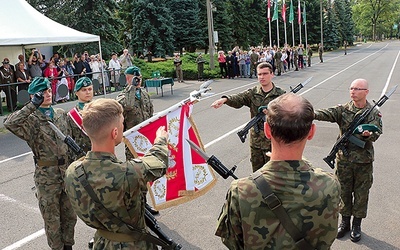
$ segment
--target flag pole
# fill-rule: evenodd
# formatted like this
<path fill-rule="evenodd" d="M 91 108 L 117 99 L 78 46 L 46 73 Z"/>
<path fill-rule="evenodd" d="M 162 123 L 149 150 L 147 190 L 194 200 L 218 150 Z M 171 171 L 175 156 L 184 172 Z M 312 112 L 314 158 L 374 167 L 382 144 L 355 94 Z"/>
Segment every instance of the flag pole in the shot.
<path fill-rule="evenodd" d="M 271 3 L 270 1 L 272 0 L 268 0 L 267 7 L 267 17 L 269 25 L 269 46 L 272 47 L 271 30 L 271 21 L 270 8 Z"/>
<path fill-rule="evenodd" d="M 299 30 L 300 40 L 300 44 L 302 44 L 302 29 L 301 24 L 302 26 L 301 21 L 301 5 L 300 0 L 298 2 L 298 18 Z"/>
<path fill-rule="evenodd" d="M 287 44 L 287 37 L 286 22 L 286 9 L 285 0 L 281 1 L 283 2 L 282 9 L 282 17 L 284 22 L 284 26 L 285 42 L 285 47 Z"/>
<path fill-rule="evenodd" d="M 296 46 L 295 45 L 294 32 L 294 21 L 293 6 L 293 1 L 291 0 L 290 3 L 289 19 L 290 24 L 291 22 L 292 32 L 292 47 Z"/>
<path fill-rule="evenodd" d="M 303 19 L 305 30 L 305 36 L 306 50 L 308 50 L 307 46 L 308 46 L 307 32 L 307 28 L 306 13 L 306 6 L 304 1 L 303 3 L 303 7 L 304 5 L 303 12 Z"/>

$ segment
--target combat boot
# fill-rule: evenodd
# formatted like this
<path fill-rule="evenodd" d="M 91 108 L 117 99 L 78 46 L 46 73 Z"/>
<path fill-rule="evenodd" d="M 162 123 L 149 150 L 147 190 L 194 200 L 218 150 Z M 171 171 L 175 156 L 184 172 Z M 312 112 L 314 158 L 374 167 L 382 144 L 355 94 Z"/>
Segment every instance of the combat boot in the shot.
<path fill-rule="evenodd" d="M 350 216 L 342 216 L 342 221 L 338 228 L 337 239 L 344 237 L 345 234 L 350 231 Z"/>
<path fill-rule="evenodd" d="M 350 235 L 350 238 L 352 242 L 356 242 L 360 241 L 361 237 L 361 222 L 362 218 L 358 218 L 354 217 L 353 220 L 352 227 Z"/>

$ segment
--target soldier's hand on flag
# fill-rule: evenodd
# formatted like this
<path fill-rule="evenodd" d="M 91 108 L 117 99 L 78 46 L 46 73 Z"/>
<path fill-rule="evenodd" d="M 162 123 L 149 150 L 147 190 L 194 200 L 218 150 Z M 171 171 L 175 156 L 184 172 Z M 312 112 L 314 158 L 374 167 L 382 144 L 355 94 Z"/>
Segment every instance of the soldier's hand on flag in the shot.
<path fill-rule="evenodd" d="M 168 134 L 165 128 L 165 126 L 160 126 L 157 131 L 156 134 L 157 138 L 162 137 L 164 137 L 168 139 Z"/>

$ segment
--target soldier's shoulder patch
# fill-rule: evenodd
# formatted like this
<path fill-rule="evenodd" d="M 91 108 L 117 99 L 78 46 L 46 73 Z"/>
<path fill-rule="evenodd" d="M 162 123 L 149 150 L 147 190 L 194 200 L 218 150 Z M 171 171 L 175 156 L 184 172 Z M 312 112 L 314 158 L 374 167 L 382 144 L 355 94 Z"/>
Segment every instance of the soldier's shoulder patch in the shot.
<path fill-rule="evenodd" d="M 135 158 L 131 160 L 134 162 L 137 163 L 142 163 L 142 160 L 137 158 Z"/>

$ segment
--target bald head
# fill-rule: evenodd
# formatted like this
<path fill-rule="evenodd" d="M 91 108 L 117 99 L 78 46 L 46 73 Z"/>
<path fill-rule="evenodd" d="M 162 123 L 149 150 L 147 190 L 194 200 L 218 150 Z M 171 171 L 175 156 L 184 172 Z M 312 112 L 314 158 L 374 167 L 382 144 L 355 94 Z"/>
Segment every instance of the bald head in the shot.
<path fill-rule="evenodd" d="M 292 93 L 287 93 L 275 99 L 268 104 L 268 111 L 267 122 L 271 130 L 271 136 L 276 140 L 287 144 L 305 139 L 308 135 L 314 119 L 314 112 L 313 107 L 309 101 L 303 97 Z"/>
<path fill-rule="evenodd" d="M 366 79 L 358 78 L 360 79 L 356 79 L 351 83 L 351 87 L 355 86 L 356 87 L 367 89 L 369 88 L 368 83 Z"/>

